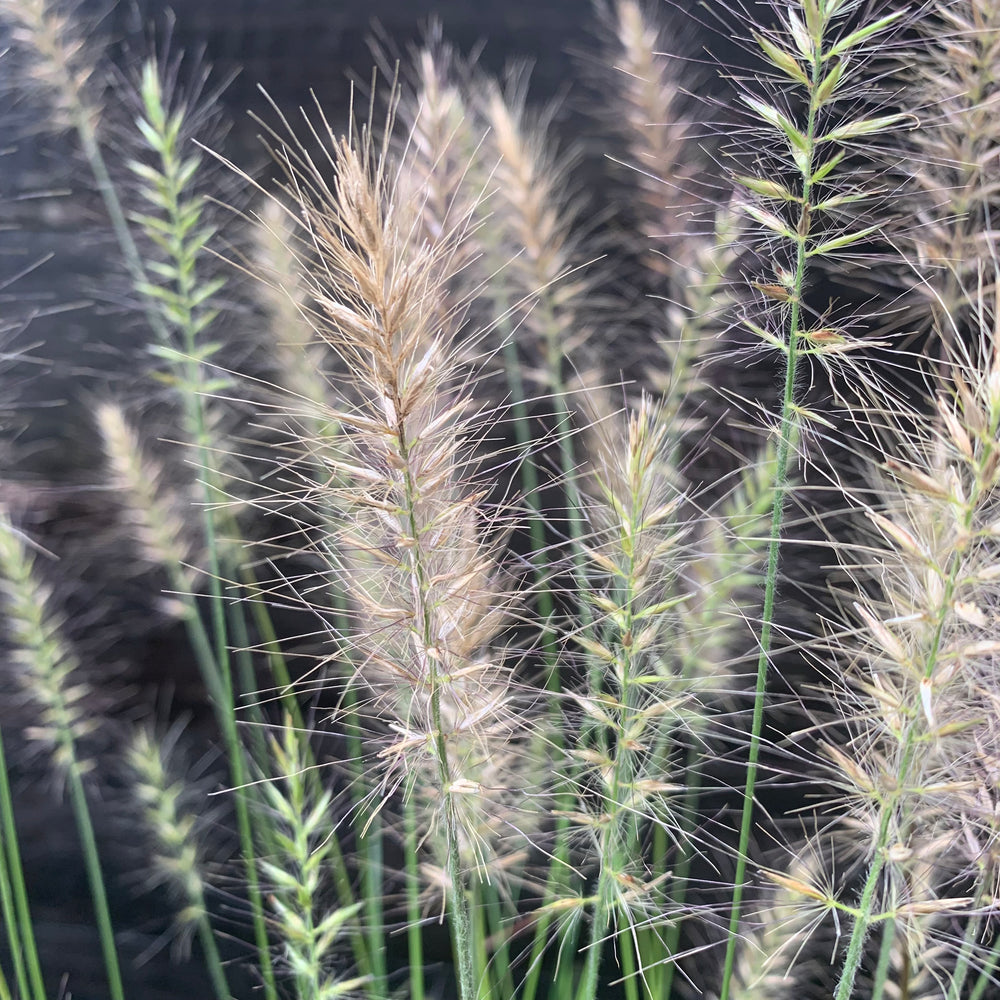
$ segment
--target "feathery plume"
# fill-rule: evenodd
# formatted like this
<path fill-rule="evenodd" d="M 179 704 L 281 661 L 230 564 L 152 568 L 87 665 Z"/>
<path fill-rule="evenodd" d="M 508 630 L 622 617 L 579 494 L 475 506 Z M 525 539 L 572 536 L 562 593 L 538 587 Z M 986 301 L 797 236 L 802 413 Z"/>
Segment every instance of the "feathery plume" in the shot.
<path fill-rule="evenodd" d="M 95 763 L 87 744 L 100 727 L 102 721 L 87 703 L 92 697 L 90 687 L 74 675 L 79 664 L 60 634 L 61 624 L 49 605 L 49 591 L 37 576 L 26 541 L 14 527 L 5 511 L 0 512 L 0 592 L 7 610 L 8 639 L 12 663 L 19 667 L 19 680 L 27 696 L 40 710 L 37 724 L 24 731 L 27 739 L 44 747 L 67 788 L 81 842 L 111 999 L 125 1000 L 107 896 L 84 779 Z"/>
<path fill-rule="evenodd" d="M 336 138 L 324 120 L 312 130 L 334 175 L 328 182 L 304 145 L 294 138 L 280 156 L 290 166 L 289 193 L 293 193 L 316 263 L 303 262 L 302 279 L 313 302 L 317 333 L 339 357 L 344 374 L 339 407 L 330 414 L 346 429 L 336 451 L 325 452 L 331 499 L 343 508 L 345 528 L 335 540 L 336 572 L 353 603 L 349 633 L 343 638 L 389 735 L 378 753 L 383 801 L 397 786 L 431 789 L 429 828 L 443 846 L 439 864 L 447 873 L 462 996 L 472 997 L 475 990 L 466 881 L 470 866 L 484 872 L 492 852 L 480 841 L 486 817 L 497 810 L 496 771 L 484 772 L 512 742 L 522 725 L 512 703 L 510 674 L 500 637 L 514 600 L 497 555 L 503 536 L 492 524 L 470 452 L 475 430 L 454 344 L 462 313 L 447 293 L 454 254 L 454 233 L 435 243 L 412 241 L 420 206 L 400 197 L 387 140 L 376 150 L 366 128 L 356 137 Z"/>
<path fill-rule="evenodd" d="M 159 463 L 143 453 L 136 435 L 119 406 L 109 401 L 97 406 L 95 418 L 102 437 L 110 472 L 109 485 L 121 494 L 125 504 L 124 513 L 145 562 L 153 566 L 165 568 L 170 575 L 172 588 L 182 593 L 190 593 L 195 573 L 190 567 L 196 564 L 195 545 L 186 526 L 178 499 L 164 482 L 164 472 Z"/>
<path fill-rule="evenodd" d="M 678 587 L 678 570 L 688 529 L 682 520 L 682 497 L 670 459 L 674 445 L 660 409 L 646 396 L 628 416 L 624 448 L 617 433 L 618 420 L 598 423 L 593 458 L 598 497 L 588 508 L 593 535 L 581 544 L 588 599 L 595 613 L 595 628 L 577 636 L 588 661 L 586 690 L 566 695 L 581 711 L 583 735 L 567 750 L 575 762 L 580 790 L 576 818 L 590 843 L 588 853 L 598 870 L 582 997 L 595 997 L 605 936 L 643 934 L 647 942 L 641 958 L 652 966 L 669 957 L 654 952 L 656 930 L 667 922 L 665 886 L 670 877 L 643 858 L 647 835 L 651 835 L 660 859 L 682 838 L 673 800 L 683 793 L 683 783 L 675 779 L 676 753 L 688 721 L 699 712 L 692 699 L 693 678 L 685 677 L 674 655 L 679 607 L 688 596 Z"/>
<path fill-rule="evenodd" d="M 686 251 L 692 230 L 692 217 L 702 203 L 693 180 L 704 156 L 696 142 L 695 125 L 686 106 L 685 81 L 678 69 L 679 62 L 664 51 L 667 27 L 657 23 L 652 6 L 635 0 L 617 0 L 601 14 L 607 39 L 605 60 L 614 69 L 611 125 L 624 142 L 629 185 L 637 194 L 636 203 L 629 207 L 638 217 L 637 234 L 643 241 L 636 246 L 643 266 L 680 290 L 686 284 L 675 275 L 678 267 L 683 268 L 691 255 Z"/>
<path fill-rule="evenodd" d="M 899 239 L 919 282 L 914 290 L 927 301 L 925 324 L 932 324 L 941 337 L 955 337 L 974 312 L 978 285 L 995 257 L 998 208 L 993 167 L 1000 153 L 1000 10 L 991 0 L 961 0 L 935 6 L 916 22 L 921 43 L 908 47 L 897 74 L 902 86 L 901 100 L 920 114 L 924 125 L 902 137 L 904 179 L 898 197 L 906 207 Z"/>
<path fill-rule="evenodd" d="M 213 818 L 212 811 L 204 808 L 205 789 L 188 773 L 180 777 L 177 759 L 179 741 L 184 731 L 183 725 L 174 725 L 167 733 L 158 735 L 150 725 L 135 728 L 125 749 L 124 757 L 130 778 L 130 791 L 135 800 L 150 843 L 150 867 L 145 880 L 149 886 L 165 885 L 176 906 L 175 921 L 182 944 L 188 945 L 190 935 L 197 934 L 217 1000 L 228 1000 L 230 993 L 205 898 L 210 888 L 204 854 L 204 841 Z"/>
<path fill-rule="evenodd" d="M 884 473 L 874 488 L 880 505 L 863 504 L 868 526 L 863 543 L 841 554 L 859 595 L 842 617 L 853 624 L 844 632 L 835 631 L 829 649 L 847 668 L 833 692 L 847 736 L 827 746 L 844 822 L 863 846 L 866 871 L 836 998 L 847 1000 L 864 957 L 863 944 L 873 926 L 899 939 L 898 947 L 911 956 L 914 976 L 935 950 L 927 945 L 944 915 L 968 921 L 995 899 L 996 869 L 989 863 L 996 822 L 985 782 L 998 749 L 995 744 L 996 609 L 1000 604 L 995 568 L 1000 486 L 1000 361 L 992 302 L 978 303 L 978 341 L 969 348 L 950 341 L 947 367 L 926 377 L 937 407 L 928 418 L 912 412 L 897 414 L 894 439 L 887 443 Z"/>
<path fill-rule="evenodd" d="M 25 732 L 29 740 L 42 746 L 50 753 L 57 772 L 63 777 L 70 769 L 81 775 L 91 771 L 95 763 L 88 751 L 88 742 L 102 722 L 87 705 L 89 686 L 81 680 L 76 656 L 62 637 L 62 622 L 51 608 L 49 590 L 37 574 L 27 541 L 14 526 L 5 512 L 0 515 L 0 584 L 6 609 L 6 628 L 11 661 L 23 692 L 40 710 L 36 723 Z"/>

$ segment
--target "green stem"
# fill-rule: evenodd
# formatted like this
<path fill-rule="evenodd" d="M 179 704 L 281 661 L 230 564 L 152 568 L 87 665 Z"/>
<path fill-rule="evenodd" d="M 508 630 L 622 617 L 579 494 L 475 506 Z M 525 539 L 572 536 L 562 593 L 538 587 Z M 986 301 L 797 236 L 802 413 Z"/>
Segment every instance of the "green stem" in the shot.
<path fill-rule="evenodd" d="M 0 731 L 0 843 L 3 849 L 0 867 L 3 922 L 6 927 L 19 995 L 26 999 L 30 996 L 34 1000 L 46 1000 L 45 993 L 24 877 L 2 735 Z"/>
<path fill-rule="evenodd" d="M 732 904 L 720 1000 L 728 1000 L 734 965 L 748 857 L 747 856 L 752 825 L 756 783 L 770 654 L 784 506 L 788 485 L 787 465 L 791 450 L 790 442 L 794 421 L 791 407 L 794 384 L 794 348 L 797 338 L 794 333 L 790 336 L 777 464 L 778 472 L 775 485 L 769 548 L 751 731 L 739 837 Z"/>
<path fill-rule="evenodd" d="M 230 661 L 226 607 L 223 601 L 221 565 L 213 504 L 219 500 L 215 486 L 217 474 L 208 436 L 201 386 L 204 380 L 204 368 L 196 358 L 198 330 L 195 301 L 197 278 L 193 264 L 187 260 L 188 251 L 184 244 L 185 225 L 182 219 L 180 165 L 172 142 L 167 142 L 165 131 L 161 162 L 167 195 L 167 219 L 172 235 L 172 250 L 177 273 L 176 298 L 179 314 L 175 320 L 187 357 L 182 361 L 181 394 L 190 437 L 197 451 L 199 464 L 204 473 L 201 483 L 202 502 L 201 518 L 208 561 L 208 574 L 215 666 L 217 673 L 215 687 L 218 699 L 214 707 L 221 730 L 235 790 L 235 809 L 253 922 L 255 943 L 267 1000 L 278 1000 L 257 869 L 254 830 L 249 807 L 250 797 L 245 752 L 238 735 L 235 714 L 235 699 Z M 169 332 L 164 331 L 165 343 L 169 343 Z"/>
<path fill-rule="evenodd" d="M 202 901 L 202 915 L 198 921 L 197 931 L 202 952 L 217 1000 L 230 1000 L 231 996 L 222 961 L 216 942 L 214 933 Z"/>
<path fill-rule="evenodd" d="M 365 922 L 369 936 L 368 951 L 373 997 L 380 998 L 386 989 L 387 973 L 385 945 L 385 927 L 383 903 L 383 895 L 385 890 L 384 871 L 382 817 L 379 813 L 360 834 L 359 849 L 364 858 L 364 872 L 363 877 Z"/>
<path fill-rule="evenodd" d="M 567 874 L 570 870 L 569 864 L 570 850 L 570 824 L 563 815 L 557 818 L 555 830 L 555 843 L 542 897 L 543 901 L 561 898 L 567 886 Z M 521 1000 L 535 1000 L 542 969 L 542 959 L 548 942 L 549 930 L 552 920 L 551 912 L 546 910 L 536 923 L 529 959 L 529 968 L 522 985 Z M 557 796 L 557 807 L 563 811 L 572 810 L 574 803 L 569 792 Z M 557 989 L 553 995 L 558 998 L 562 995 Z"/>
<path fill-rule="evenodd" d="M 983 919 L 979 911 L 983 903 L 986 893 L 985 882 L 981 877 L 972 906 L 974 914 L 968 918 L 965 928 L 962 944 L 950 979 L 947 1000 L 960 1000 L 962 990 L 968 975 L 970 959 L 975 949 L 975 943 L 983 924 Z"/>
<path fill-rule="evenodd" d="M 593 615 L 590 604 L 582 597 L 586 593 L 585 558 L 579 544 L 584 536 L 583 503 L 575 457 L 573 414 L 567 402 L 567 389 L 563 374 L 564 356 L 555 317 L 555 309 L 550 299 L 550 290 L 546 289 L 538 305 L 544 321 L 547 369 L 555 407 L 561 470 L 566 486 L 567 509 L 566 513 L 567 535 L 572 545 L 572 570 L 575 592 L 578 596 L 578 610 L 581 623 L 586 630 L 592 623 Z"/>
<path fill-rule="evenodd" d="M 352 935 L 353 950 L 359 970 L 368 980 L 370 998 L 380 1000 L 386 989 L 385 947 L 384 930 L 380 903 L 384 890 L 381 849 L 379 845 L 370 845 L 364 830 L 363 807 L 367 799 L 363 778 L 364 763 L 360 724 L 356 706 L 356 691 L 349 683 L 344 695 L 344 732 L 353 808 L 350 812 L 359 855 L 364 847 L 365 858 L 363 873 L 365 924 L 361 931 Z M 341 850 L 335 838 L 334 849 L 338 863 L 334 869 L 341 905 L 346 905 L 353 900 L 353 891 Z M 334 600 L 339 604 L 341 596 L 334 594 Z M 339 634 L 345 634 L 342 626 Z"/>
<path fill-rule="evenodd" d="M 886 860 L 889 832 L 895 813 L 903 797 L 908 776 L 917 748 L 918 738 L 916 721 L 911 721 L 905 735 L 898 773 L 894 777 L 894 787 L 885 794 L 878 834 L 873 847 L 873 856 L 859 902 L 841 975 L 835 995 L 835 1000 L 849 1000 L 863 956 L 863 945 L 873 918 L 873 900 Z M 962 562 L 961 553 L 953 557 L 945 585 L 936 628 L 928 653 L 923 677 L 928 680 L 935 671 L 946 619 L 953 604 L 958 575 Z M 971 526 L 971 502 L 966 509 L 966 530 Z"/>
<path fill-rule="evenodd" d="M 473 959 L 473 939 L 470 901 L 464 884 L 456 819 L 453 806 L 449 802 L 446 808 L 446 823 L 448 842 L 447 868 L 449 881 L 453 888 L 452 930 L 454 938 L 460 1000 L 477 1000 L 478 991 Z"/>
<path fill-rule="evenodd" d="M 634 814 L 622 801 L 624 792 L 633 778 L 635 769 L 634 751 L 628 749 L 625 734 L 631 730 L 636 714 L 631 676 L 633 661 L 623 644 L 619 655 L 622 659 L 621 691 L 619 695 L 622 707 L 619 729 L 616 733 L 611 787 L 605 805 L 610 815 L 600 830 L 600 869 L 596 902 L 594 907 L 589 944 L 577 1000 L 595 1000 L 598 994 L 600 965 L 612 917 L 618 910 L 617 901 L 621 891 L 616 876 L 622 874 L 630 850 L 638 851 Z M 631 635 L 633 625 L 635 564 L 633 538 L 621 540 L 629 545 L 629 560 L 626 572 L 628 588 L 623 601 L 622 635 Z M 626 926 L 617 928 L 624 939 L 630 929 L 626 917 Z M 623 827 L 630 823 L 633 829 L 627 832 Z"/>
<path fill-rule="evenodd" d="M 790 488 L 789 468 L 798 419 L 795 408 L 795 389 L 802 306 L 801 301 L 805 291 L 808 256 L 807 246 L 811 207 L 813 160 L 817 144 L 816 131 L 819 107 L 815 96 L 823 70 L 818 41 L 814 40 L 816 48 L 812 62 L 812 81 L 805 138 L 807 152 L 800 168 L 803 180 L 799 222 L 796 232 L 796 260 L 791 290 L 787 340 L 784 351 L 786 360 L 776 461 L 768 552 L 753 709 L 732 900 L 720 1000 L 728 1000 L 734 968 L 755 800 L 755 793 L 771 648 L 785 502 Z"/>
<path fill-rule="evenodd" d="M 477 1000 L 489 1000 L 493 994 L 487 949 L 487 941 L 488 935 L 486 910 L 480 893 L 482 882 L 470 881 L 469 892 L 475 954 L 474 961 L 476 967 L 482 971 L 477 984 Z"/>
<path fill-rule="evenodd" d="M 206 677 L 206 685 L 215 695 L 214 704 L 223 732 L 234 783 L 237 787 L 236 802 L 237 821 L 245 864 L 258 951 L 268 1000 L 277 1000 L 252 841 L 252 829 L 244 793 L 247 777 L 233 717 L 232 689 L 228 666 L 228 649 L 217 554 L 211 512 L 206 505 L 202 513 L 211 564 L 210 573 L 213 602 L 213 622 L 217 645 L 215 666 L 220 676 Z M 147 275 L 93 127 L 83 108 L 74 105 L 74 122 L 84 155 L 90 167 L 107 212 L 126 266 L 137 288 L 148 286 Z M 192 400 L 189 392 L 184 399 L 189 421 L 193 423 L 203 467 L 209 468 L 200 400 Z M 152 301 L 147 299 L 145 315 L 162 344 L 169 344 L 171 338 L 168 326 Z M 189 309 L 184 331 L 189 353 L 194 350 L 193 310 Z M 172 205 L 171 222 L 175 224 L 174 233 L 183 231 L 176 226 L 179 206 Z M 204 483 L 207 504 L 213 501 L 208 485 Z M 196 361 L 188 365 L 190 374 Z"/>
<path fill-rule="evenodd" d="M 694 851 L 691 841 L 696 825 L 696 809 L 702 786 L 702 775 L 697 763 L 702 753 L 695 744 L 688 747 L 684 772 L 686 776 L 684 799 L 680 819 L 680 854 L 673 881 L 677 886 L 672 899 L 679 911 L 683 907 L 686 899 L 688 881 L 694 858 Z M 664 967 L 661 987 L 655 995 L 668 999 L 671 995 L 672 985 L 676 970 L 676 962 L 673 958 L 679 949 L 682 922 L 677 918 L 670 925 L 665 936 L 664 949 L 668 960 Z M 666 871 L 666 833 L 657 826 L 654 845 L 656 849 L 655 858 L 662 859 L 662 864 L 654 868 L 657 872 Z"/>
<path fill-rule="evenodd" d="M 492 961 L 489 968 L 492 983 L 500 984 L 488 994 L 492 997 L 514 997 L 516 993 L 510 959 L 509 944 L 506 938 L 502 937 L 504 933 L 504 915 L 500 893 L 492 882 L 481 882 L 480 887 L 480 898 L 486 896 L 484 909 L 487 918 L 490 938 L 499 942 L 492 952 Z M 511 905 L 516 907 L 516 885 L 512 889 L 515 895 Z"/>
<path fill-rule="evenodd" d="M 141 256 L 131 233 L 125 213 L 110 174 L 94 129 L 84 109 L 77 106 L 74 110 L 74 123 L 84 156 L 87 161 L 108 215 L 126 267 L 136 289 L 146 286 L 148 280 Z M 144 311 L 147 320 L 160 341 L 165 344 L 170 342 L 169 328 L 152 302 L 147 302 Z"/>
<path fill-rule="evenodd" d="M 418 860 L 419 846 L 419 836 L 414 799 L 412 795 L 406 795 L 403 806 L 404 812 L 407 922 L 407 933 L 409 968 L 408 980 L 410 1000 L 424 1000 L 425 995 L 423 945 L 423 937 L 421 923 L 420 890 L 420 876 Z"/>
<path fill-rule="evenodd" d="M 978 979 L 975 986 L 969 996 L 969 1000 L 982 1000 L 988 988 L 995 987 L 996 983 L 993 977 L 994 972 L 1000 964 L 1000 934 L 996 934 L 993 945 L 986 959 L 982 964 Z"/>
<path fill-rule="evenodd" d="M 882 1000 L 889 973 L 891 959 L 896 936 L 895 920 L 890 917 L 885 923 L 883 930 L 883 936 L 873 984 L 873 990 L 871 1000 Z"/>
<path fill-rule="evenodd" d="M 513 430 L 521 458 L 519 469 L 524 500 L 529 510 L 529 532 L 532 564 L 537 592 L 536 604 L 538 616 L 544 627 L 543 644 L 546 666 L 546 689 L 553 691 L 559 691 L 556 643 L 551 626 L 556 608 L 547 578 L 548 564 L 546 549 L 545 523 L 542 513 L 538 474 L 529 451 L 532 443 L 531 420 L 527 405 L 517 346 L 510 331 L 506 331 L 503 353 L 506 380 L 512 401 Z"/>
<path fill-rule="evenodd" d="M 639 1000 L 639 979 L 636 959 L 635 942 L 627 929 L 619 935 L 618 946 L 620 950 L 622 975 L 625 996 L 625 1000 Z M 654 995 L 650 994 L 652 1000 Z"/>
<path fill-rule="evenodd" d="M 19 920 L 15 915 L 14 892 L 8 860 L 7 842 L 16 846 L 16 840 L 9 840 L 6 832 L 0 844 L 5 848 L 0 853 L 0 914 L 7 932 L 8 947 L 14 969 L 14 977 L 20 993 L 27 995 L 28 983 L 22 950 Z M 0 976 L 4 972 L 0 967 Z"/>
<path fill-rule="evenodd" d="M 215 686 L 220 700 L 215 705 L 215 713 L 221 729 L 235 789 L 235 810 L 252 914 L 255 941 L 267 1000 L 278 1000 L 257 870 L 255 841 L 249 807 L 250 795 L 244 749 L 238 736 L 229 652 L 226 608 L 223 601 L 221 567 L 212 505 L 218 500 L 210 480 L 215 478 L 207 436 L 202 400 L 196 389 L 201 380 L 201 366 L 192 358 L 188 358 L 183 401 L 204 476 L 201 482 L 202 501 L 201 516 L 208 561 L 207 569 L 211 602 L 212 633 L 215 639 L 214 659 L 218 676 Z M 189 311 L 188 322 L 184 324 L 185 347 L 190 356 L 194 350 L 193 314 Z M 193 289 L 181 287 L 181 293 L 189 303 Z"/>
<path fill-rule="evenodd" d="M 451 788 L 452 778 L 441 704 L 441 684 L 436 663 L 432 657 L 427 657 L 430 671 L 430 698 L 433 739 L 437 760 L 439 784 L 443 798 L 446 847 L 445 867 L 452 892 L 451 922 L 457 971 L 459 1000 L 477 1000 L 478 991 L 473 952 L 474 939 L 470 904 L 461 861 L 458 821 Z M 420 640 L 424 649 L 430 649 L 435 643 L 434 630 L 428 598 L 430 592 L 422 549 L 422 533 L 417 514 L 418 493 L 411 463 L 410 450 L 411 446 L 404 420 L 399 418 L 394 432 L 403 466 L 402 475 L 404 515 L 407 520 L 411 542 L 410 561 L 416 603 L 415 618 L 420 624 Z M 398 398 L 393 409 L 396 414 L 406 413 Z"/>
<path fill-rule="evenodd" d="M 504 375 L 511 401 L 512 428 L 521 459 L 519 469 L 523 499 L 529 511 L 529 534 L 534 583 L 537 589 L 536 608 L 544 629 L 542 640 L 546 670 L 546 688 L 551 691 L 559 691 L 559 683 L 556 642 L 552 627 L 555 611 L 555 605 L 547 577 L 549 566 L 547 551 L 545 523 L 539 493 L 539 477 L 531 452 L 534 441 L 515 329 L 511 322 L 512 311 L 506 287 L 501 280 L 507 260 L 495 242 L 487 242 L 491 231 L 488 227 L 483 239 L 488 259 L 487 266 L 498 278 L 490 287 L 494 313 L 497 317 L 496 328 L 503 344 Z"/>
<path fill-rule="evenodd" d="M 124 1000 L 124 992 L 105 885 L 92 820 L 79 766 L 75 756 L 74 742 L 71 735 L 64 732 L 61 736 L 62 750 L 69 761 L 66 774 L 71 804 L 81 841 L 87 877 L 92 899 L 103 958 L 108 978 L 110 1000 Z"/>

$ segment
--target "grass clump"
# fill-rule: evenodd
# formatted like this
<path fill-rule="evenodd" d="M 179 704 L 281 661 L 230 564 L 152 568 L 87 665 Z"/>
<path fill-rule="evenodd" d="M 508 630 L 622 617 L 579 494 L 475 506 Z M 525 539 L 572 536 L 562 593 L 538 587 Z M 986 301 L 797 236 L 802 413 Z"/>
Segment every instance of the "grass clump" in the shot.
<path fill-rule="evenodd" d="M 93 810 L 114 794 L 143 816 L 146 888 L 159 887 L 220 1000 L 254 989 L 266 997 L 559 998 L 987 997 L 997 992 L 997 538 L 1000 414 L 991 128 L 996 20 L 979 0 L 914 10 L 843 0 L 797 0 L 766 11 L 719 10 L 754 61 L 713 112 L 730 123 L 705 137 L 681 60 L 658 51 L 672 24 L 633 0 L 601 7 L 607 59 L 604 162 L 555 143 L 556 112 L 532 113 L 523 74 L 496 81 L 449 49 L 436 27 L 387 91 L 385 121 L 351 119 L 342 135 L 322 109 L 266 128 L 277 181 L 237 173 L 249 195 L 227 223 L 209 201 L 221 169 L 194 143 L 208 110 L 182 82 L 185 63 L 153 58 L 103 93 L 104 57 L 73 14 L 55 3 L 0 3 L 34 100 L 75 136 L 102 198 L 150 347 L 138 392 L 105 392 L 91 414 L 105 456 L 91 483 L 121 511 L 113 551 L 98 533 L 62 566 L 116 560 L 121 579 L 150 582 L 149 621 L 170 619 L 194 694 L 184 744 L 221 751 L 219 774 L 176 770 L 179 721 L 157 736 L 164 708 L 136 662 L 103 701 L 90 681 L 101 667 L 71 641 L 77 607 L 44 581 L 50 550 L 8 515 L 0 527 L 0 571 L 7 608 L 3 681 L 19 691 L 3 715 L 0 894 L 7 946 L 0 996 L 42 1000 L 72 962 L 37 946 L 34 873 L 18 834 L 17 770 L 43 754 L 73 804 L 110 997 L 139 996 Z M 109 121 L 117 98 L 133 110 L 131 152 L 117 164 Z M 232 828 L 240 846 L 228 860 L 206 861 L 213 826 Z M 913 204 L 916 226 L 891 211 L 891 184 Z"/>

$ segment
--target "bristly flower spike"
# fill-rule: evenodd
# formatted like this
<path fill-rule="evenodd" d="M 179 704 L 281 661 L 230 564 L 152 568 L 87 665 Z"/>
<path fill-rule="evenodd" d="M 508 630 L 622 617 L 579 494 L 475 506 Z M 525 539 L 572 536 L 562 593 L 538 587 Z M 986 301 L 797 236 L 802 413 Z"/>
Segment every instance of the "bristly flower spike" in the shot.
<path fill-rule="evenodd" d="M 801 0 L 775 6 L 776 27 L 753 34 L 755 44 L 772 69 L 771 78 L 746 87 L 741 96 L 756 135 L 765 138 L 747 173 L 732 178 L 745 193 L 741 208 L 756 229 L 756 251 L 764 272 L 757 284 L 763 291 L 763 308 L 773 316 L 762 324 L 748 317 L 745 326 L 784 356 L 784 382 L 778 426 L 776 472 L 753 715 L 732 908 L 720 997 L 727 1000 L 733 971 L 752 822 L 755 787 L 771 646 L 783 515 L 800 415 L 797 368 L 800 355 L 810 344 L 811 323 L 805 299 L 809 275 L 818 261 L 852 252 L 879 227 L 846 228 L 837 222 L 843 205 L 856 203 L 863 194 L 843 178 L 842 165 L 850 148 L 891 130 L 902 128 L 907 119 L 901 114 L 865 113 L 859 79 L 867 57 L 904 18 L 905 10 L 883 14 L 848 0 Z M 790 90 L 801 94 L 800 111 L 795 111 L 786 93 Z M 772 285 L 782 288 L 778 297 L 766 293 Z"/>

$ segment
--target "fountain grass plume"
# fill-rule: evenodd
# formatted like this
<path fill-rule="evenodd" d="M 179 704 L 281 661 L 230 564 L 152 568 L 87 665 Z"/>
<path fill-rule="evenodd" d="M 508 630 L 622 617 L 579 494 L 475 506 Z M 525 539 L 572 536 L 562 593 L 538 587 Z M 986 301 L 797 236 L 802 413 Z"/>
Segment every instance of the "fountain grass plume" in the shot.
<path fill-rule="evenodd" d="M 742 325 L 782 356 L 783 378 L 777 429 L 776 471 L 768 560 L 760 628 L 756 686 L 732 905 L 720 1000 L 728 1000 L 738 936 L 770 658 L 784 510 L 799 424 L 807 412 L 799 406 L 797 370 L 800 356 L 841 358 L 851 335 L 812 315 L 806 301 L 808 282 L 818 261 L 847 254 L 879 230 L 878 224 L 857 228 L 852 217 L 842 219 L 843 205 L 855 205 L 867 195 L 841 170 L 849 149 L 906 124 L 907 118 L 900 113 L 880 114 L 864 110 L 865 81 L 861 71 L 877 44 L 906 14 L 898 10 L 886 13 L 845 0 L 804 0 L 775 9 L 777 27 L 752 33 L 757 47 L 769 66 L 768 75 L 749 80 L 740 98 L 747 109 L 750 133 L 766 145 L 751 157 L 749 174 L 735 173 L 733 181 L 746 192 L 741 208 L 756 227 L 746 233 L 763 271 L 755 286 L 763 304 L 763 322 L 747 315 Z M 800 98 L 797 106 L 788 98 L 791 92 Z"/>
<path fill-rule="evenodd" d="M 55 771 L 67 789 L 81 842 L 111 1000 L 124 1000 L 122 978 L 104 878 L 85 781 L 94 763 L 87 744 L 102 722 L 87 709 L 89 689 L 79 678 L 77 660 L 63 638 L 58 614 L 49 608 L 49 591 L 36 572 L 28 539 L 15 528 L 5 511 L 0 519 L 0 590 L 6 612 L 7 637 L 14 663 L 18 664 L 22 690 L 39 708 L 37 723 L 25 731 L 27 739 L 47 749 Z"/>
<path fill-rule="evenodd" d="M 458 367 L 456 339 L 463 308 L 448 295 L 452 261 L 463 231 L 445 232 L 437 243 L 413 241 L 421 206 L 398 195 L 388 135 L 378 147 L 366 128 L 339 138 L 322 118 L 309 128 L 320 147 L 320 161 L 294 136 L 277 154 L 290 170 L 286 190 L 294 195 L 303 240 L 316 260 L 302 272 L 318 334 L 338 356 L 344 375 L 335 420 L 345 429 L 342 440 L 324 456 L 327 487 L 344 520 L 332 550 L 339 554 L 329 571 L 339 576 L 350 598 L 348 634 L 339 636 L 378 722 L 376 765 L 380 776 L 370 793 L 373 820 L 396 790 L 422 798 L 431 838 L 442 846 L 436 863 L 447 873 L 447 906 L 455 936 L 460 996 L 474 998 L 478 981 L 469 898 L 471 872 L 487 878 L 483 820 L 498 808 L 490 802 L 503 791 L 493 766 L 522 723 L 512 704 L 509 670 L 502 638 L 514 598 L 499 558 L 505 531 L 487 505 L 489 487 L 477 478 L 471 441 L 477 435 L 469 404 L 467 375 Z"/>
<path fill-rule="evenodd" d="M 928 417 L 904 413 L 883 460 L 884 474 L 876 485 L 877 506 L 862 505 L 870 524 L 868 542 L 855 552 L 851 572 L 863 597 L 854 601 L 854 628 L 842 640 L 850 667 L 838 699 L 851 738 L 828 750 L 844 790 L 846 811 L 865 843 L 866 871 L 859 901 L 853 907 L 836 901 L 851 924 L 851 936 L 836 994 L 839 1000 L 850 997 L 868 933 L 879 924 L 915 958 L 926 948 L 923 921 L 945 914 L 976 922 L 985 901 L 992 898 L 996 874 L 987 862 L 995 828 L 991 810 L 981 808 L 986 762 L 995 758 L 995 609 L 997 488 L 1000 475 L 1000 351 L 997 347 L 995 303 L 991 295 L 977 305 L 978 334 L 969 346 L 951 339 L 945 368 L 932 368 L 927 376 L 934 409 Z M 959 995 L 954 980 L 949 995 Z"/>
<path fill-rule="evenodd" d="M 189 935 L 197 935 L 217 1000 L 227 1000 L 231 995 L 206 900 L 210 886 L 204 854 L 204 841 L 214 817 L 202 807 L 205 789 L 179 771 L 176 751 L 184 727 L 175 724 L 167 734 L 159 736 L 148 726 L 136 728 L 125 750 L 125 762 L 130 771 L 129 789 L 136 803 L 141 822 L 145 825 L 150 841 L 150 861 L 145 883 L 150 886 L 165 885 L 177 907 L 175 925 L 185 944 Z"/>
<path fill-rule="evenodd" d="M 903 175 L 897 197 L 908 206 L 893 236 L 905 253 L 906 268 L 901 277 L 904 288 L 917 300 L 913 323 L 942 337 L 952 337 L 956 326 L 974 321 L 977 286 L 992 273 L 991 260 L 996 256 L 997 196 L 991 165 L 1000 153 L 1000 88 L 996 82 L 1000 64 L 1000 11 L 988 0 L 963 0 L 935 6 L 916 25 L 922 44 L 907 48 L 908 56 L 899 59 L 895 78 L 901 88 L 900 99 L 922 117 L 925 126 L 908 133 L 902 145 L 903 162 L 892 165 Z"/>

